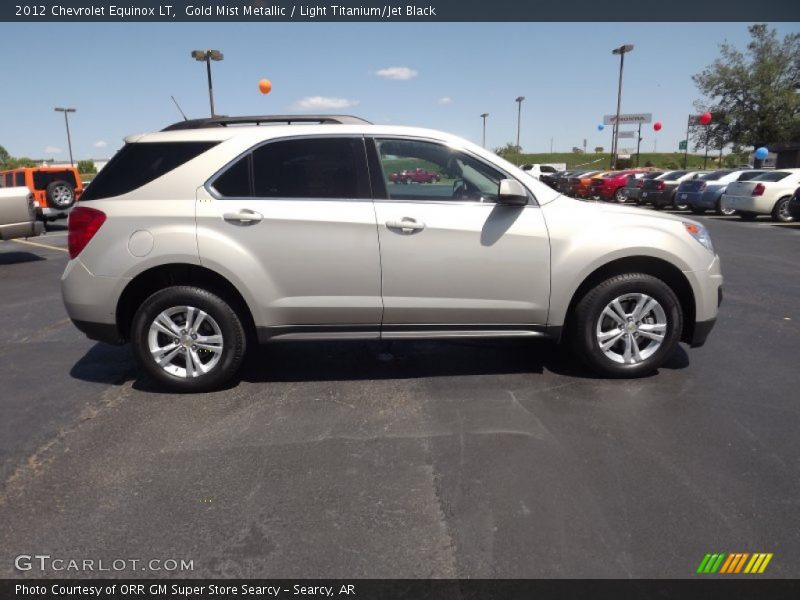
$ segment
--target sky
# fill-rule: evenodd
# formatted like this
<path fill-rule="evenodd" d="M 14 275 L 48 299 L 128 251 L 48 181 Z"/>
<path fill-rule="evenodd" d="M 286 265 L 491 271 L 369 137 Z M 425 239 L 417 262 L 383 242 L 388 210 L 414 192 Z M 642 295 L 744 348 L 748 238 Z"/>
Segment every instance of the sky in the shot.
<path fill-rule="evenodd" d="M 111 157 L 127 135 L 159 129 L 182 118 L 169 96 L 174 95 L 189 118 L 209 115 L 205 65 L 190 58 L 191 49 L 217 48 L 224 53 L 224 62 L 212 63 L 215 105 L 218 114 L 238 115 L 316 112 L 354 114 L 375 122 L 436 128 L 481 143 L 481 113 L 487 112 L 487 147 L 498 147 L 516 140 L 517 96 L 523 96 L 520 145 L 527 152 L 570 151 L 575 146 L 610 148 L 611 127 L 598 131 L 603 115 L 615 113 L 620 60 L 610 50 L 628 42 L 635 50 L 626 55 L 622 99 L 622 113 L 649 113 L 664 125 L 659 133 L 644 125 L 642 151 L 676 151 L 695 101 L 701 97 L 690 77 L 714 61 L 724 40 L 744 49 L 749 39 L 745 23 L 120 23 L 0 23 L 0 49 L 6 58 L 0 100 L 3 115 L 0 142 L 11 155 L 69 160 L 63 115 L 52 110 L 57 106 L 75 107 L 70 120 L 74 159 Z M 799 23 L 772 24 L 780 35 L 800 31 Z M 273 92 L 262 96 L 257 85 L 263 77 L 272 80 Z M 620 140 L 621 151 L 632 143 Z"/>

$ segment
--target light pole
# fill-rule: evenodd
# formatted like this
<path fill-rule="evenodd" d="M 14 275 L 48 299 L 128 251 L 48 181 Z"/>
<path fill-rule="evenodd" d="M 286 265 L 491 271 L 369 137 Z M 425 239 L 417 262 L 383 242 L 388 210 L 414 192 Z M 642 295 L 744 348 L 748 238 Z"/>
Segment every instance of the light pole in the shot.
<path fill-rule="evenodd" d="M 520 140 L 521 115 L 521 105 L 525 98 L 524 96 L 518 96 L 515 100 L 518 104 L 518 120 L 517 133 L 516 148 L 519 161 L 519 158 L 521 153 Z"/>
<path fill-rule="evenodd" d="M 208 88 L 209 94 L 210 109 L 211 117 L 215 116 L 210 62 L 212 61 L 222 61 L 224 58 L 223 54 L 218 50 L 208 49 L 210 50 L 195 50 L 191 52 L 191 57 L 200 62 L 205 62 L 207 67 Z"/>
<path fill-rule="evenodd" d="M 74 166 L 74 164 L 71 146 L 71 139 L 68 121 L 68 113 L 72 113 L 76 112 L 76 108 L 67 108 L 57 107 L 53 109 L 57 112 L 63 112 L 64 114 L 67 136 L 68 142 L 68 146 L 71 166 Z"/>
<path fill-rule="evenodd" d="M 483 122 L 482 129 L 482 147 L 485 148 L 486 146 L 486 119 L 489 115 L 489 113 L 483 113 L 479 116 L 481 116 Z"/>
<path fill-rule="evenodd" d="M 618 141 L 619 123 L 621 102 L 622 84 L 624 61 L 624 55 L 634 49 L 633 44 L 626 44 L 612 50 L 612 54 L 618 54 L 620 57 L 620 66 L 616 117 L 613 132 L 614 133 L 612 147 L 612 167 L 616 168 L 617 159 Z"/>

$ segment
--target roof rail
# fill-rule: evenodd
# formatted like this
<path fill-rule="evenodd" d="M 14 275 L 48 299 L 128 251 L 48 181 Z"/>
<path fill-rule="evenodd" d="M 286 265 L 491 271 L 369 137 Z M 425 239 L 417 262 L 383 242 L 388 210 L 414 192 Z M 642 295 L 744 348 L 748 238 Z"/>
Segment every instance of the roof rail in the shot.
<path fill-rule="evenodd" d="M 206 118 L 191 119 L 177 122 L 165 127 L 162 131 L 224 127 L 235 125 L 257 125 L 273 123 L 284 123 L 288 124 L 299 123 L 332 124 L 371 124 L 370 122 L 355 116 L 345 115 L 262 115 L 260 116 L 218 116 Z"/>

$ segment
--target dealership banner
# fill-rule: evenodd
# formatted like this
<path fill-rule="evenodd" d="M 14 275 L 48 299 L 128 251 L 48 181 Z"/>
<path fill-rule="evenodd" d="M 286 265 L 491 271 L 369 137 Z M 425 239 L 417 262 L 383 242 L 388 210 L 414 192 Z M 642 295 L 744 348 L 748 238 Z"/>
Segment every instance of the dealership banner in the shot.
<path fill-rule="evenodd" d="M 619 114 L 619 124 L 648 124 L 652 122 L 652 113 L 638 113 L 636 114 Z M 610 125 L 616 123 L 616 115 L 604 115 L 603 122 L 606 125 Z"/>
<path fill-rule="evenodd" d="M 123 0 L 116 2 L 97 0 L 40 0 L 32 3 L 0 2 L 0 20 L 25 22 L 70 21 L 122 21 L 135 22 L 158 21 L 221 21 L 244 22 L 315 21 L 512 22 L 528 21 L 533 22 L 573 21 L 596 22 L 647 22 L 666 21 L 693 22 L 800 21 L 800 3 L 783 0 L 709 0 L 699 3 L 686 0 L 674 0 L 668 3 L 648 3 L 644 5 L 633 0 L 614 0 L 600 4 L 592 0 L 574 0 L 569 3 L 509 0 L 401 0 L 344 0 L 307 2 L 287 0 L 218 0 L 213 2 L 177 0 Z"/>

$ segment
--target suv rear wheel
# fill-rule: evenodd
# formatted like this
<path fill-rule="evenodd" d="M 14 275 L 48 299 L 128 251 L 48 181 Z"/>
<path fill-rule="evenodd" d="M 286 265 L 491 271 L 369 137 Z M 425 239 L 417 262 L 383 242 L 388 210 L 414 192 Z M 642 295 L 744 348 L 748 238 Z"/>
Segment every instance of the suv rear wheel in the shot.
<path fill-rule="evenodd" d="M 134 316 L 131 339 L 135 357 L 142 368 L 155 381 L 173 390 L 181 392 L 195 392 L 212 390 L 227 382 L 236 372 L 240 366 L 246 350 L 246 336 L 239 316 L 223 298 L 203 288 L 187 286 L 175 286 L 158 291 L 144 301 Z"/>
<path fill-rule="evenodd" d="M 593 370 L 602 375 L 612 377 L 635 377 L 649 374 L 659 367 L 675 350 L 679 342 L 683 323 L 681 306 L 674 292 L 663 281 L 644 273 L 631 273 L 612 277 L 594 287 L 580 299 L 573 314 L 574 322 L 570 324 L 572 346 L 577 355 Z"/>
<path fill-rule="evenodd" d="M 66 182 L 61 180 L 56 180 L 47 185 L 46 194 L 48 205 L 54 208 L 61 209 L 67 209 L 74 203 L 75 199 L 74 189 Z"/>

